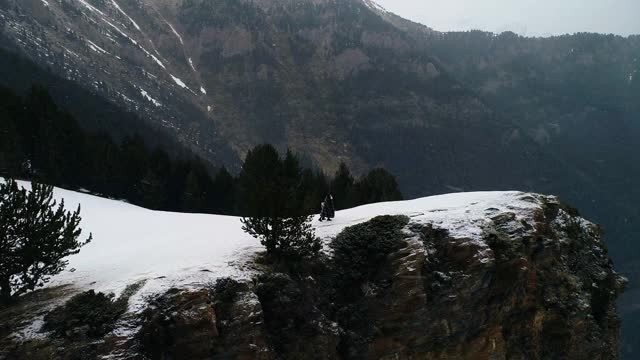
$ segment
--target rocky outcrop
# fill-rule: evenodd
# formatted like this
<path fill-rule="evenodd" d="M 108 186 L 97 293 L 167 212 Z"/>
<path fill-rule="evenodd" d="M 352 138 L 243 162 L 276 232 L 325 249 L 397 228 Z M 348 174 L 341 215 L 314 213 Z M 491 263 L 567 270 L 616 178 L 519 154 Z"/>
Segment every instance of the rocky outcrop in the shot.
<path fill-rule="evenodd" d="M 152 301 L 143 315 L 142 326 L 137 336 L 142 354 L 153 359 L 206 359 L 214 354 L 219 358 L 258 359 L 275 359 L 274 353 L 267 345 L 262 310 L 255 294 L 244 285 L 236 284 L 239 288 L 227 299 L 220 299 L 220 295 L 212 294 L 210 290 L 192 291 L 184 291 L 173 289 Z M 218 301 L 214 307 L 216 296 Z"/>
<path fill-rule="evenodd" d="M 342 319 L 335 303 L 328 306 L 322 303 L 332 300 L 330 292 L 317 289 L 331 285 L 320 277 L 299 279 L 292 275 L 268 274 L 259 277 L 251 284 L 242 285 L 242 290 L 227 306 L 217 308 L 217 316 L 233 319 L 233 323 L 207 320 L 209 339 L 229 347 L 216 349 L 227 356 L 242 358 L 300 358 L 333 359 L 345 358 L 394 359 L 617 359 L 620 322 L 616 314 L 615 301 L 626 281 L 614 271 L 601 239 L 599 227 L 583 219 L 555 199 L 527 195 L 524 200 L 541 204 L 525 219 L 513 212 L 485 209 L 490 221 L 483 225 L 482 237 L 452 237 L 447 229 L 427 223 L 411 223 L 406 227 L 401 249 L 390 254 L 386 264 L 379 265 L 389 269 L 363 285 L 362 298 L 358 301 L 364 308 L 363 316 L 370 326 L 365 332 Z M 201 333 L 186 331 L 197 339 Z M 361 343 L 354 343 L 354 331 Z M 206 319 L 216 318 L 207 312 Z"/>
<path fill-rule="evenodd" d="M 624 286 L 624 279 L 615 273 L 601 241 L 599 227 L 560 209 L 558 202 L 546 199 L 543 207 L 536 212 L 536 218 L 519 221 L 513 213 L 496 214 L 482 236 L 489 248 L 468 239 L 456 239 L 449 236 L 446 230 L 425 226 L 414 226 L 407 247 L 392 255 L 392 263 L 395 270 L 392 288 L 383 298 L 371 300 L 372 317 L 379 325 L 380 333 L 370 346 L 369 358 L 491 359 L 617 359 L 620 322 L 615 311 L 615 301 Z"/>

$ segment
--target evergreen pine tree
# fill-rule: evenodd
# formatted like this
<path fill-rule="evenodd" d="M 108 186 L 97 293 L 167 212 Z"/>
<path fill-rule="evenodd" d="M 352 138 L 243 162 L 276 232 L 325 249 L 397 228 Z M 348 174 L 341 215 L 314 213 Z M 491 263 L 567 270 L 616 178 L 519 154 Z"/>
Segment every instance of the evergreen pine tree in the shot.
<path fill-rule="evenodd" d="M 19 173 L 20 165 L 24 159 L 19 141 L 18 135 L 13 123 L 4 120 L 8 116 L 0 111 L 0 174 L 10 175 Z"/>
<path fill-rule="evenodd" d="M 283 170 L 282 162 L 276 149 L 270 145 L 259 145 L 248 152 L 241 172 L 239 176 L 239 191 L 241 212 L 243 216 L 258 217 L 274 217 L 283 216 L 285 209 L 285 202 L 288 195 L 287 189 L 283 188 L 282 176 Z"/>
<path fill-rule="evenodd" d="M 79 252 L 81 247 L 91 241 L 91 234 L 86 241 L 78 241 L 81 234 L 80 223 L 80 207 L 74 212 L 67 212 L 62 201 L 56 209 L 56 203 L 53 199 L 53 187 L 34 183 L 30 192 L 20 188 L 16 182 L 10 179 L 0 185 L 0 302 L 7 303 L 19 296 L 47 283 L 50 277 L 61 272 L 67 265 L 66 257 Z"/>
<path fill-rule="evenodd" d="M 282 186 L 287 194 L 285 216 L 298 216 L 304 214 L 303 202 L 304 200 L 304 195 L 302 187 L 302 170 L 299 159 L 289 148 L 283 160 Z"/>
<path fill-rule="evenodd" d="M 243 230 L 252 236 L 260 240 L 262 244 L 266 247 L 268 255 L 277 262 L 281 262 L 287 265 L 292 265 L 306 259 L 310 259 L 317 255 L 322 248 L 320 239 L 315 236 L 315 231 L 312 226 L 310 216 L 293 216 L 291 217 L 251 217 L 242 219 Z"/>
<path fill-rule="evenodd" d="M 148 168 L 140 181 L 140 186 L 139 190 L 141 203 L 147 208 L 157 210 L 164 209 L 166 202 L 166 188 L 163 177 L 152 168 Z"/>
<path fill-rule="evenodd" d="M 366 204 L 380 202 L 402 200 L 402 195 L 395 177 L 385 170 L 381 168 L 377 168 L 372 170 L 364 177 L 356 183 L 356 191 L 358 200 L 360 204 Z"/>
<path fill-rule="evenodd" d="M 86 149 L 88 165 L 86 169 L 85 180 L 83 184 L 86 188 L 101 194 L 105 194 L 118 198 L 126 198 L 127 184 L 130 180 L 124 172 L 122 159 L 123 157 L 122 152 L 118 146 L 105 134 L 98 134 L 89 137 L 86 143 Z"/>
<path fill-rule="evenodd" d="M 203 187 L 200 182 L 200 179 L 195 169 L 192 168 L 188 173 L 185 182 L 182 199 L 182 206 L 183 211 L 190 212 L 201 212 L 205 204 L 205 196 Z"/>
<path fill-rule="evenodd" d="M 237 211 L 235 202 L 236 200 L 235 193 L 236 195 L 236 182 L 234 178 L 224 166 L 217 173 L 214 179 L 211 193 L 211 197 L 209 200 L 211 209 L 213 213 L 227 215 L 235 215 Z"/>
<path fill-rule="evenodd" d="M 125 188 L 125 197 L 137 203 L 141 203 L 144 196 L 144 190 L 145 186 L 142 179 L 147 175 L 147 171 L 149 164 L 149 152 L 143 139 L 138 135 L 132 137 L 125 139 L 121 146 L 121 150 L 123 158 L 123 165 L 122 170 L 129 180 L 129 183 L 133 185 Z"/>
<path fill-rule="evenodd" d="M 241 198 L 244 217 L 242 221 L 244 231 L 260 240 L 273 260 L 289 264 L 311 257 L 320 250 L 320 244 L 310 223 L 310 217 L 304 214 L 302 203 L 299 199 L 299 186 L 301 178 L 301 170 L 298 159 L 289 150 L 283 162 L 280 158 L 275 148 L 270 145 L 261 145 L 248 152 L 239 180 Z"/>
<path fill-rule="evenodd" d="M 331 192 L 332 192 L 336 208 L 343 209 L 352 207 L 356 205 L 355 198 L 354 179 L 346 164 L 342 161 L 331 183 Z"/>
<path fill-rule="evenodd" d="M 300 190 L 303 195 L 302 205 L 305 214 L 313 214 L 317 213 L 321 198 L 322 195 L 316 191 L 315 186 L 315 175 L 312 170 L 307 168 L 302 171 L 301 177 L 301 181 Z"/>

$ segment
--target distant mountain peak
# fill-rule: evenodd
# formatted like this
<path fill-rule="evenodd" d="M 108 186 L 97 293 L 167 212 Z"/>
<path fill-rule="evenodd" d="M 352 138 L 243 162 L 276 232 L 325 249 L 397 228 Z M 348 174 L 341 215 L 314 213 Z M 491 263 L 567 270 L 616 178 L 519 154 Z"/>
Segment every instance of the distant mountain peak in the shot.
<path fill-rule="evenodd" d="M 370 8 L 376 11 L 387 12 L 386 8 L 385 8 L 373 0 L 362 0 L 362 2 Z"/>

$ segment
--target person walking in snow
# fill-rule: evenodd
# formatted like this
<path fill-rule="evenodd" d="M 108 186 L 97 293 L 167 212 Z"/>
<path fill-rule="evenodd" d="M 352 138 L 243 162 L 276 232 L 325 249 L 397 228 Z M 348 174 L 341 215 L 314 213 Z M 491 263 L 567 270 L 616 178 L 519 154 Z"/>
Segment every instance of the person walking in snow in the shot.
<path fill-rule="evenodd" d="M 333 198 L 331 194 L 329 193 L 326 197 L 324 203 L 325 201 L 325 206 L 327 207 L 327 211 L 328 219 L 330 220 L 334 218 L 335 216 L 335 210 Z"/>
<path fill-rule="evenodd" d="M 321 222 L 325 220 L 325 219 L 329 220 L 327 212 L 327 208 L 326 203 L 327 202 L 323 201 L 321 203 L 321 208 L 319 221 Z"/>

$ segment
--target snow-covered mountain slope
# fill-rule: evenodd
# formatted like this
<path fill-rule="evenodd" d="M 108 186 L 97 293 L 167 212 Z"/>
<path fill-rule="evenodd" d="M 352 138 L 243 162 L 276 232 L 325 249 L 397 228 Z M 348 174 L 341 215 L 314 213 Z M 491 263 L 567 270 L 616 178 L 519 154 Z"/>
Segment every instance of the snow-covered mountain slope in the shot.
<path fill-rule="evenodd" d="M 217 278 L 228 276 L 245 280 L 253 274 L 249 263 L 256 252 L 263 250 L 258 241 L 242 231 L 240 218 L 213 215 L 172 213 L 149 210 L 119 201 L 106 199 L 82 193 L 56 188 L 55 197 L 64 201 L 67 208 L 72 209 L 81 204 L 82 227 L 86 236 L 90 231 L 94 239 L 77 255 L 70 257 L 68 267 L 64 272 L 53 278 L 49 286 L 69 284 L 80 289 L 90 289 L 119 293 L 128 285 L 146 279 L 146 284 L 133 303 L 152 293 L 160 292 L 174 286 L 196 288 L 211 282 Z M 452 237 L 468 240 L 485 247 L 481 239 L 482 226 L 490 222 L 492 214 L 507 211 L 516 212 L 519 217 L 529 217 L 538 204 L 534 197 L 518 192 L 479 192 L 443 195 L 407 201 L 374 204 L 337 212 L 336 217 L 332 222 L 319 222 L 315 216 L 314 225 L 318 236 L 328 241 L 347 226 L 363 222 L 379 215 L 407 215 L 416 223 L 431 223 L 435 226 L 447 229 Z M 29 187 L 28 182 L 20 184 Z"/>
<path fill-rule="evenodd" d="M 411 219 L 400 234 L 391 235 L 392 223 L 376 227 L 400 246 L 375 263 L 376 273 L 347 287 L 355 290 L 350 298 L 343 282 L 333 272 L 356 273 L 370 271 L 359 258 L 358 249 L 339 249 L 341 256 L 352 256 L 353 268 L 329 261 L 303 275 L 253 265 L 252 257 L 263 248 L 241 229 L 240 218 L 158 212 L 77 192 L 55 189 L 55 196 L 71 208 L 81 204 L 84 230 L 92 232 L 95 240 L 69 259 L 69 268 L 51 280 L 51 287 L 0 313 L 0 324 L 5 318 L 12 326 L 0 325 L 8 337 L 0 340 L 0 359 L 32 359 L 34 347 L 46 358 L 55 352 L 62 359 L 74 359 L 79 352 L 97 347 L 93 359 L 165 358 L 184 359 L 233 358 L 279 359 L 343 358 L 343 344 L 364 358 L 419 358 L 442 359 L 513 358 L 616 359 L 620 323 L 615 303 L 626 281 L 614 271 L 597 227 L 551 196 L 518 192 L 458 193 L 406 201 L 374 204 L 337 212 L 333 222 L 313 221 L 318 235 L 327 243 L 346 227 L 366 221 L 378 215 L 406 215 Z M 145 280 L 141 290 L 129 300 L 129 311 L 119 318 L 112 331 L 97 339 L 86 337 L 88 326 L 79 325 L 64 333 L 67 340 L 52 337 L 41 328 L 43 316 L 73 293 L 88 289 L 117 292 Z M 350 316 L 362 316 L 365 320 L 352 325 Z M 220 276 L 233 278 L 213 285 Z M 358 342 L 344 335 L 357 336 Z"/>
<path fill-rule="evenodd" d="M 225 276 L 242 277 L 248 273 L 242 269 L 242 262 L 261 249 L 259 242 L 243 232 L 238 218 L 221 216 L 173 213 L 148 210 L 125 202 L 107 199 L 78 192 L 55 188 L 54 196 L 59 201 L 63 199 L 66 209 L 74 209 L 80 204 L 81 210 L 83 236 L 93 235 L 93 241 L 84 247 L 79 254 L 70 257 L 68 269 L 52 279 L 49 286 L 70 284 L 80 289 L 95 289 L 101 291 L 119 293 L 128 285 L 143 280 L 147 280 L 142 293 L 159 292 L 172 286 L 184 286 L 202 284 L 216 278 Z M 21 186 L 30 187 L 29 183 L 21 182 Z"/>

